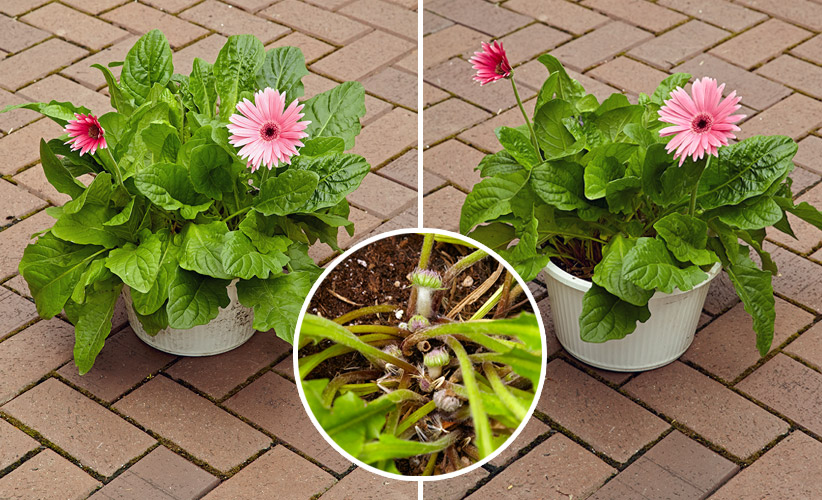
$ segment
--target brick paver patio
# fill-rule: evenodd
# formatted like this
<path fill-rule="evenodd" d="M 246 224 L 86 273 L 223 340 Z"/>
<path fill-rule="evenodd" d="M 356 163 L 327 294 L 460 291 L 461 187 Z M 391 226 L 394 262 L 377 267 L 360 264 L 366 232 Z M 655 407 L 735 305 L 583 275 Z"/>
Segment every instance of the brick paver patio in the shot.
<path fill-rule="evenodd" d="M 38 163 L 38 140 L 60 135 L 60 127 L 30 111 L 20 110 L 0 116 L 0 430 L 0 499 L 165 499 L 265 499 L 350 498 L 360 490 L 384 499 L 416 497 L 415 483 L 400 483 L 357 470 L 324 441 L 306 417 L 293 381 L 290 346 L 270 332 L 258 334 L 240 349 L 216 357 L 183 359 L 156 351 L 142 343 L 128 327 L 122 306 L 115 316 L 115 328 L 93 370 L 81 378 L 72 362 L 73 327 L 61 319 L 39 320 L 17 266 L 30 235 L 53 223 L 43 209 L 68 199 L 49 186 Z M 270 46 L 293 45 L 303 48 L 311 74 L 304 78 L 307 98 L 350 78 L 361 81 L 367 90 L 364 127 L 354 150 L 372 164 L 372 173 L 349 199 L 357 232 L 353 238 L 342 232 L 341 247 L 372 233 L 417 225 L 416 1 L 390 0 L 202 0 L 64 0 L 0 0 L 0 107 L 30 100 L 71 100 L 101 114 L 111 109 L 101 74 L 88 66 L 122 59 L 139 35 L 153 28 L 163 29 L 173 46 L 175 70 L 188 74 L 195 56 L 213 61 L 228 35 L 251 32 Z M 334 251 L 319 243 L 310 253 L 320 261 L 330 260 Z"/>
<path fill-rule="evenodd" d="M 752 325 L 725 277 L 713 283 L 695 342 L 681 360 L 661 369 L 641 374 L 616 374 L 588 368 L 565 353 L 552 335 L 548 297 L 539 279 L 532 285 L 550 331 L 547 376 L 535 417 L 504 458 L 462 479 L 426 487 L 425 499 L 537 498 L 653 499 L 674 498 L 822 498 L 822 416 L 822 231 L 796 221 L 798 241 L 771 232 L 769 247 L 782 272 L 773 282 L 778 295 L 775 346 L 764 360 L 754 349 Z M 717 78 L 742 95 L 746 114 L 742 137 L 763 133 L 789 135 L 799 142 L 793 186 L 799 199 L 822 205 L 822 2 L 815 0 L 502 0 L 424 0 L 424 225 L 457 231 L 462 201 L 480 177 L 473 169 L 484 154 L 500 150 L 492 130 L 500 125 L 519 126 L 522 120 L 508 85 L 477 86 L 467 60 L 482 40 L 503 40 L 528 109 L 548 72 L 535 58 L 548 51 L 560 59 L 575 77 L 601 99 L 618 90 L 635 99 L 639 92 L 650 93 L 668 73 L 683 71 Z"/>

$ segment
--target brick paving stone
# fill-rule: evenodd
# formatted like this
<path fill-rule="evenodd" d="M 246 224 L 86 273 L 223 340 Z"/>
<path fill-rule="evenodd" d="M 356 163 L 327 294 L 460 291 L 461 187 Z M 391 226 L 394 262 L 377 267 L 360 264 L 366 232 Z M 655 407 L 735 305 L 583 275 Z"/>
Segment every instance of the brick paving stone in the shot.
<path fill-rule="evenodd" d="M 294 374 L 293 365 L 293 359 L 291 355 L 285 358 L 272 368 L 273 371 L 281 375 L 289 380 L 293 382 L 295 378 Z"/>
<path fill-rule="evenodd" d="M 614 21 L 590 33 L 568 43 L 550 53 L 556 57 L 565 65 L 577 70 L 581 71 L 601 63 L 622 52 L 627 50 L 652 37 L 650 33 L 619 21 Z"/>
<path fill-rule="evenodd" d="M 807 60 L 809 60 L 818 64 L 822 64 L 822 35 L 818 35 L 792 49 L 791 52 L 792 54 Z"/>
<path fill-rule="evenodd" d="M 822 415 L 818 410 L 822 400 L 822 374 L 798 362 L 783 354 L 779 353 L 739 383 L 735 387 L 818 435 L 822 433 Z"/>
<path fill-rule="evenodd" d="M 89 15 L 56 3 L 51 3 L 22 17 L 21 20 L 36 27 L 49 31 L 61 37 L 96 51 L 125 37 L 128 33 L 123 30 Z"/>
<path fill-rule="evenodd" d="M 0 85 L 9 90 L 15 90 L 30 82 L 39 79 L 60 68 L 69 65 L 87 54 L 86 50 L 58 39 L 51 39 L 0 61 Z M 31 64 L 31 61 L 37 61 L 37 64 Z"/>
<path fill-rule="evenodd" d="M 89 498 L 96 500 L 142 500 L 148 498 L 159 500 L 188 500 L 201 497 L 220 483 L 218 479 L 163 446 L 159 446 Z"/>
<path fill-rule="evenodd" d="M 529 60 L 550 50 L 571 39 L 570 35 L 566 33 L 539 23 L 535 23 L 501 38 L 500 42 L 504 44 L 509 62 L 514 66 Z M 480 50 L 480 45 L 464 54 L 467 60 L 475 50 Z"/>
<path fill-rule="evenodd" d="M 431 11 L 456 22 L 495 37 L 500 37 L 531 22 L 530 18 L 481 0 L 435 0 L 426 2 L 425 8 Z"/>
<path fill-rule="evenodd" d="M 808 132 L 822 124 L 822 102 L 800 94 L 794 94 L 746 121 L 742 131 L 737 133 L 737 138 L 741 140 L 754 135 L 762 134 L 767 135 L 774 134 L 787 135 L 797 140 Z"/>
<path fill-rule="evenodd" d="M 481 41 L 488 41 L 486 35 L 461 25 L 453 25 L 423 38 L 423 47 L 425 55 L 424 62 L 424 67 L 430 67 L 438 64 L 466 51 L 474 51 L 481 50 Z"/>
<path fill-rule="evenodd" d="M 606 23 L 608 18 L 591 10 L 563 0 L 509 0 L 504 7 L 533 17 L 545 23 L 578 35 L 585 33 Z"/>
<path fill-rule="evenodd" d="M 798 338 L 785 347 L 784 351 L 799 357 L 805 361 L 819 368 L 822 368 L 822 323 L 818 323 L 801 334 Z"/>
<path fill-rule="evenodd" d="M 424 168 L 443 177 L 462 190 L 468 192 L 481 180 L 479 172 L 474 169 L 485 155 L 477 150 L 454 139 L 451 139 L 432 148 L 425 152 Z"/>
<path fill-rule="evenodd" d="M 540 437 L 551 431 L 551 428 L 536 418 L 532 416 L 517 438 L 511 443 L 506 442 L 507 447 L 489 463 L 496 467 L 502 467 L 513 461 L 514 459 L 518 458 L 524 449 L 528 448 Z"/>
<path fill-rule="evenodd" d="M 416 498 L 419 485 L 414 481 L 395 480 L 358 468 L 342 479 L 322 495 L 323 500 L 348 500 L 354 498 L 358 500 L 406 500 Z"/>
<path fill-rule="evenodd" d="M 37 431 L 47 439 L 103 476 L 110 476 L 124 465 L 147 450 L 155 440 L 119 417 L 56 379 L 49 379 L 2 406 L 3 411 Z"/>
<path fill-rule="evenodd" d="M 32 110 L 18 109 L 7 113 L 0 114 L 0 132 L 8 133 L 33 121 L 42 115 Z M 0 89 L 0 110 L 10 105 L 15 105 L 27 102 L 27 100 L 7 91 Z"/>
<path fill-rule="evenodd" d="M 336 45 L 346 45 L 372 30 L 370 27 L 347 17 L 329 11 L 297 0 L 284 0 L 261 12 L 260 14 L 274 21 L 291 27 Z"/>
<path fill-rule="evenodd" d="M 306 63 L 311 63 L 320 58 L 335 50 L 335 47 L 327 43 L 299 32 L 294 32 L 283 37 L 268 45 L 267 48 L 287 46 L 292 46 L 300 48 L 303 53 Z"/>
<path fill-rule="evenodd" d="M 195 58 L 200 58 L 212 64 L 215 62 L 220 50 L 226 42 L 227 38 L 218 34 L 212 34 L 205 38 L 196 42 L 181 50 L 174 53 L 173 58 L 174 72 L 187 75 L 191 73 L 193 62 Z"/>
<path fill-rule="evenodd" d="M 499 498 L 585 498 L 592 493 L 609 477 L 617 471 L 591 453 L 562 434 L 556 434 L 511 465 L 468 498 L 472 500 Z"/>
<path fill-rule="evenodd" d="M 19 90 L 18 95 L 37 102 L 48 102 L 53 99 L 60 101 L 67 101 L 87 107 L 96 115 L 101 115 L 114 110 L 111 106 L 109 97 L 101 93 L 96 92 L 80 84 L 74 82 L 60 75 L 52 75 Z"/>
<path fill-rule="evenodd" d="M 227 36 L 238 34 L 251 34 L 257 37 L 265 44 L 289 32 L 287 28 L 214 0 L 208 0 L 180 13 L 180 17 Z"/>
<path fill-rule="evenodd" d="M 201 0 L 143 0 L 143 2 L 155 8 L 171 13 L 177 13 L 199 2 Z"/>
<path fill-rule="evenodd" d="M 499 126 L 517 127 L 524 124 L 524 120 L 518 107 L 514 107 L 497 115 L 490 119 L 482 122 L 475 126 L 461 133 L 458 138 L 469 143 L 475 147 L 488 152 L 496 152 L 502 149 L 494 132 Z M 522 103 L 529 117 L 533 115 L 536 99 L 531 99 Z M 476 166 L 476 162 L 472 167 Z"/>
<path fill-rule="evenodd" d="M 418 188 L 418 153 L 416 149 L 411 149 L 379 170 L 379 175 L 393 180 L 407 187 L 416 191 Z"/>
<path fill-rule="evenodd" d="M 546 378 L 537 408 L 597 450 L 620 462 L 625 462 L 638 451 L 669 428 L 668 424 L 623 396 L 561 360 L 554 360 L 547 365 Z"/>
<path fill-rule="evenodd" d="M 770 239 L 804 254 L 809 253 L 821 245 L 822 241 L 822 230 L 788 213 L 789 221 L 794 233 L 798 239 L 795 239 L 781 232 L 769 228 L 767 234 Z M 818 185 L 796 199 L 796 204 L 805 201 L 816 207 L 822 206 L 822 185 Z"/>
<path fill-rule="evenodd" d="M 40 209 L 47 205 L 44 201 L 34 196 L 24 189 L 8 182 L 4 181 L 0 181 L 0 199 L 4 199 L 4 203 L 0 208 L 0 226 L 9 224 L 16 219 Z"/>
<path fill-rule="evenodd" d="M 312 96 L 326 91 L 338 85 L 338 82 L 329 79 L 318 75 L 314 73 L 310 73 L 302 79 L 305 90 L 305 94 L 301 99 L 305 100 Z"/>
<path fill-rule="evenodd" d="M 708 54 L 701 54 L 673 68 L 672 71 L 691 73 L 695 79 L 707 76 L 712 77 L 726 84 L 725 90 L 726 94 L 734 90 L 743 98 L 742 103 L 757 110 L 766 109 L 789 95 L 791 91 L 782 85 L 763 78 L 753 73 L 748 72 L 734 65 Z"/>
<path fill-rule="evenodd" d="M 551 311 L 550 298 L 546 298 L 539 302 L 538 303 L 538 308 L 544 325 L 546 337 L 545 348 L 547 356 L 551 356 L 562 349 L 562 346 L 560 345 L 556 335 Z"/>
<path fill-rule="evenodd" d="M 704 307 L 704 310 L 713 315 L 717 315 L 729 309 L 740 301 L 730 280 L 726 272 L 722 271 L 711 283 Z"/>
<path fill-rule="evenodd" d="M 715 375 L 727 381 L 732 381 L 761 359 L 757 348 L 751 319 L 741 303 L 720 316 L 696 335 L 694 342 L 682 357 L 683 360 L 691 361 Z M 781 299 L 776 298 L 776 310 L 775 333 L 771 349 L 776 349 L 791 336 L 811 323 L 814 319 L 813 315 Z"/>
<path fill-rule="evenodd" d="M 101 484 L 81 469 L 51 450 L 47 449 L 26 462 L 4 477 L 0 479 L 0 498 L 5 498 L 17 500 L 41 500 L 47 498 L 58 498 L 68 500 L 79 500 L 84 499 Z"/>
<path fill-rule="evenodd" d="M 0 420 L 0 442 L 4 443 L 0 451 L 0 471 L 16 462 L 32 450 L 38 449 L 41 444 L 25 433 L 4 420 Z M 0 488 L 2 488 L 2 481 L 0 481 Z"/>
<path fill-rule="evenodd" d="M 353 241 L 355 241 L 366 235 L 373 229 L 380 225 L 382 219 L 374 216 L 364 211 L 354 207 L 350 208 L 349 220 L 355 225 L 355 233 L 352 238 L 344 228 L 338 228 L 338 246 L 344 249 L 351 245 Z M 337 253 L 326 244 L 317 243 L 310 247 L 308 253 L 315 261 L 320 262 Z"/>
<path fill-rule="evenodd" d="M 478 483 L 489 475 L 488 471 L 482 468 L 477 468 L 470 472 L 447 480 L 433 481 L 424 482 L 424 500 L 459 500 L 463 499 L 466 493 L 476 487 L 477 482 Z"/>
<path fill-rule="evenodd" d="M 817 311 L 822 311 L 822 295 L 818 294 L 822 291 L 822 267 L 785 249 L 766 242 L 765 249 L 770 252 L 773 259 L 777 265 L 780 273 L 772 278 L 774 290 L 794 301 Z"/>
<path fill-rule="evenodd" d="M 70 200 L 70 196 L 59 192 L 49 183 L 39 163 L 12 177 L 14 181 L 34 195 L 55 205 L 61 205 Z M 77 179 L 85 184 L 89 184 L 93 178 L 89 174 L 85 174 Z"/>
<path fill-rule="evenodd" d="M 356 140 L 356 144 L 352 152 L 361 155 L 371 164 L 372 168 L 377 167 L 416 144 L 417 114 L 401 108 L 396 108 L 365 127 Z"/>
<path fill-rule="evenodd" d="M 663 31 L 688 19 L 681 14 L 644 0 L 584 0 L 581 5 L 598 11 L 656 33 Z"/>
<path fill-rule="evenodd" d="M 93 15 L 97 15 L 104 11 L 109 10 L 122 4 L 128 0 L 64 0 L 63 2 L 74 8 L 81 10 Z"/>
<path fill-rule="evenodd" d="M 799 193 L 804 191 L 808 188 L 817 184 L 822 178 L 819 174 L 798 166 L 788 175 L 792 180 L 791 190 L 795 196 Z"/>
<path fill-rule="evenodd" d="M 389 179 L 376 175 L 369 175 L 364 178 L 361 187 L 348 196 L 349 202 L 363 209 L 374 216 L 386 219 L 399 212 L 410 204 L 416 202 L 417 196 L 416 190 L 412 190 Z"/>
<path fill-rule="evenodd" d="M 380 0 L 357 0 L 342 7 L 338 12 L 358 19 L 365 23 L 385 30 L 406 38 L 412 41 L 416 41 L 417 33 L 417 13 L 400 7 L 395 4 Z"/>
<path fill-rule="evenodd" d="M 656 444 L 642 456 L 610 481 L 592 496 L 590 500 L 617 500 L 625 498 L 704 498 L 736 473 L 740 467 L 680 433 L 675 431 Z"/>
<path fill-rule="evenodd" d="M 265 500 L 273 498 L 280 500 L 300 500 L 311 498 L 324 491 L 335 482 L 334 477 L 283 446 L 276 446 L 204 497 L 204 500 Z"/>
<path fill-rule="evenodd" d="M 98 89 L 106 85 L 106 82 L 102 72 L 99 69 L 90 67 L 93 64 L 100 64 L 107 67 L 110 62 L 119 61 L 123 61 L 131 47 L 135 44 L 139 37 L 135 36 L 130 36 L 115 44 L 102 50 L 87 58 L 81 60 L 71 66 L 62 70 L 60 73 L 82 84 L 93 89 Z M 109 67 L 115 78 L 119 78 L 121 72 L 122 66 Z"/>
<path fill-rule="evenodd" d="M 510 84 L 480 86 L 469 77 L 474 73 L 469 62 L 459 58 L 453 58 L 427 70 L 424 75 L 426 81 L 460 97 L 495 114 L 517 105 Z M 527 87 L 520 86 L 519 90 L 521 99 L 527 99 L 535 95 L 535 91 Z"/>
<path fill-rule="evenodd" d="M 117 410 L 132 418 L 144 427 L 175 443 L 189 453 L 221 471 L 230 470 L 270 444 L 269 438 L 201 397 L 163 376 L 157 376 L 113 405 Z"/>
<path fill-rule="evenodd" d="M 259 10 L 272 4 L 275 0 L 226 0 L 226 2 L 232 5 L 240 8 L 247 11 L 251 12 L 255 12 Z"/>
<path fill-rule="evenodd" d="M 417 77 L 403 71 L 390 67 L 388 67 L 369 77 L 362 81 L 367 91 L 392 102 L 415 110 L 417 106 Z"/>
<path fill-rule="evenodd" d="M 736 2 L 742 4 L 754 9 L 764 12 L 778 18 L 784 19 L 801 26 L 817 31 L 822 31 L 822 6 L 808 0 L 739 0 Z"/>
<path fill-rule="evenodd" d="M 626 384 L 623 389 L 661 413 L 694 431 L 709 441 L 741 459 L 745 459 L 788 430 L 788 424 L 717 382 L 677 361 L 662 368 L 643 373 Z"/>
<path fill-rule="evenodd" d="M 481 109 L 458 99 L 448 99 L 425 110 L 424 144 L 427 146 L 453 135 L 493 115 Z M 2 149 L 2 139 L 0 139 L 0 149 Z"/>
<path fill-rule="evenodd" d="M 10 53 L 18 52 L 49 37 L 50 34 L 39 29 L 5 16 L 0 16 L 0 49 Z"/>
<path fill-rule="evenodd" d="M 438 175 L 426 172 L 423 179 L 423 194 L 426 195 L 443 187 L 447 184 L 447 181 Z"/>
<path fill-rule="evenodd" d="M 822 138 L 815 136 L 809 136 L 798 142 L 798 151 L 794 158 L 794 162 L 800 166 L 808 169 L 818 174 L 822 175 Z"/>
<path fill-rule="evenodd" d="M 623 56 L 621 56 L 609 62 L 595 68 L 586 74 L 611 85 L 624 92 L 629 92 L 636 95 L 642 92 L 651 95 L 661 81 L 669 75 L 661 71 Z"/>
<path fill-rule="evenodd" d="M 459 230 L 459 217 L 460 211 L 465 199 L 466 195 L 451 186 L 447 186 L 423 198 L 424 227 L 438 228 L 458 232 Z"/>
<path fill-rule="evenodd" d="M 783 55 L 766 64 L 755 72 L 758 74 L 779 82 L 817 98 L 822 100 L 822 68 L 818 66 L 801 60 L 788 55 Z"/>
<path fill-rule="evenodd" d="M 32 10 L 49 2 L 51 0 L 16 0 L 12 1 L 8 1 L 0 2 L 0 12 L 12 16 L 18 16 L 28 11 Z"/>
<path fill-rule="evenodd" d="M 768 18 L 764 14 L 724 0 L 659 0 L 659 4 L 672 8 L 704 21 L 734 32 L 738 32 Z"/>
<path fill-rule="evenodd" d="M 632 377 L 633 373 L 623 372 L 616 372 L 594 368 L 591 371 L 597 375 L 617 386 L 622 385 L 626 381 Z"/>
<path fill-rule="evenodd" d="M 437 32 L 455 24 L 452 21 L 427 10 L 423 10 L 423 37 Z"/>
<path fill-rule="evenodd" d="M 714 45 L 729 35 L 728 32 L 697 20 L 692 20 L 639 46 L 635 47 L 628 52 L 629 55 L 665 70 Z"/>
<path fill-rule="evenodd" d="M 377 30 L 372 32 L 314 63 L 312 69 L 343 80 L 359 80 L 386 64 L 390 63 L 412 49 L 414 45 L 406 40 Z"/>
<path fill-rule="evenodd" d="M 786 49 L 797 44 L 810 37 L 812 33 L 777 19 L 771 19 L 733 38 L 710 50 L 711 54 L 747 69 L 773 58 Z"/>
<path fill-rule="evenodd" d="M 405 70 L 416 75 L 418 71 L 418 63 L 417 50 L 415 49 L 405 56 L 398 61 L 392 64 L 394 67 Z"/>
<path fill-rule="evenodd" d="M 350 467 L 351 463 L 326 442 L 313 425 L 309 419 L 305 418 L 306 410 L 301 401 L 295 384 L 271 372 L 268 372 L 225 402 L 226 407 L 248 419 L 275 435 L 279 439 L 341 474 Z"/>
<path fill-rule="evenodd" d="M 0 339 L 21 328 L 28 323 L 38 318 L 38 315 L 33 303 L 10 291 L 0 288 Z"/>
<path fill-rule="evenodd" d="M 822 462 L 818 458 L 822 453 L 822 444 L 799 431 L 795 431 L 756 461 L 729 481 L 712 496 L 712 500 L 749 500 L 765 498 L 804 498 L 808 499 L 822 497 L 822 482 L 817 480 L 822 472 Z"/>
<path fill-rule="evenodd" d="M 233 389 L 261 370 L 268 366 L 284 354 L 291 351 L 291 345 L 279 338 L 273 330 L 255 333 L 250 340 L 238 348 L 228 352 L 214 356 L 200 357 L 185 357 L 180 359 L 165 372 L 169 375 L 185 382 L 214 398 L 220 399 Z M 221 375 L 215 378 L 216 373 Z"/>
<path fill-rule="evenodd" d="M 102 18 L 131 31 L 142 34 L 155 29 L 160 29 L 167 37 L 172 48 L 177 49 L 207 34 L 205 29 L 187 22 L 177 17 L 138 3 L 131 2 L 103 15 Z"/>
<path fill-rule="evenodd" d="M 74 364 L 70 363 L 58 370 L 59 374 L 75 385 L 89 392 L 102 400 L 110 402 L 116 399 L 150 375 L 156 372 L 173 360 L 174 356 L 159 351 L 149 346 L 139 339 L 131 328 L 126 328 L 108 338 L 91 371 L 81 376 Z"/>
<path fill-rule="evenodd" d="M 53 225 L 54 220 L 45 213 L 44 210 L 4 230 L 0 239 L 0 281 L 17 273 L 19 262 L 23 251 L 30 241 L 31 235 L 35 233 L 43 230 Z"/>
<path fill-rule="evenodd" d="M 369 95 L 365 95 L 365 101 L 366 113 L 362 120 L 362 125 L 366 126 L 374 121 L 393 108 L 392 104 Z"/>

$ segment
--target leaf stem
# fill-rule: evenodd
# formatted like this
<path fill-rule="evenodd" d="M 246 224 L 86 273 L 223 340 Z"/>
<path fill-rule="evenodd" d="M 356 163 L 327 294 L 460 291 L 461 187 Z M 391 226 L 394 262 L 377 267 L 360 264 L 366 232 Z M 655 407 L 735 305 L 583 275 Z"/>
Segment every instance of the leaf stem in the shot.
<path fill-rule="evenodd" d="M 524 420 L 527 416 L 527 411 L 520 403 L 517 399 L 506 387 L 501 380 L 493 364 L 486 361 L 483 365 L 483 370 L 491 386 L 495 393 L 505 405 L 509 409 L 510 409 L 519 420 Z"/>
<path fill-rule="evenodd" d="M 689 216 L 694 216 L 696 209 L 696 201 L 699 184 L 702 175 L 709 167 L 712 159 L 712 155 L 708 154 L 705 166 L 700 173 L 695 184 L 691 193 L 689 211 Z"/>
<path fill-rule="evenodd" d="M 124 187 L 122 173 L 119 167 L 109 149 L 108 147 L 99 150 L 100 158 L 106 167 L 113 173 L 116 180 L 117 184 Z"/>
<path fill-rule="evenodd" d="M 512 85 L 513 92 L 519 108 L 528 127 L 530 134 L 531 140 L 537 154 L 541 160 L 544 160 L 540 149 L 538 143 L 532 123 L 528 117 L 521 100 L 512 72 L 511 74 L 510 81 Z"/>
<path fill-rule="evenodd" d="M 427 233 L 424 237 L 423 244 L 419 260 L 418 269 L 426 269 L 428 265 L 432 251 L 434 242 L 434 233 Z"/>
<path fill-rule="evenodd" d="M 446 285 L 452 280 L 456 278 L 459 274 L 484 258 L 488 256 L 488 254 L 482 250 L 479 249 L 462 258 L 449 268 L 445 274 L 443 281 Z"/>
<path fill-rule="evenodd" d="M 333 320 L 336 324 L 344 324 L 360 317 L 375 314 L 393 312 L 400 309 L 399 307 L 389 304 L 381 304 L 383 305 L 368 306 L 349 312 Z"/>
<path fill-rule="evenodd" d="M 224 219 L 223 218 L 223 222 L 226 222 L 239 215 L 241 215 L 246 212 L 253 208 L 252 206 L 249 206 L 235 212 Z"/>
<path fill-rule="evenodd" d="M 434 401 L 429 401 L 400 422 L 395 432 L 395 435 L 399 436 L 407 430 L 409 429 L 421 419 L 436 409 L 436 405 Z"/>
<path fill-rule="evenodd" d="M 444 339 L 446 343 L 452 350 L 455 354 L 459 362 L 464 384 L 468 393 L 469 404 L 477 442 L 477 446 L 481 457 L 487 457 L 493 450 L 491 428 L 482 400 L 480 390 L 475 375 L 473 365 L 469 358 L 467 353 L 461 343 L 455 337 L 449 336 Z"/>

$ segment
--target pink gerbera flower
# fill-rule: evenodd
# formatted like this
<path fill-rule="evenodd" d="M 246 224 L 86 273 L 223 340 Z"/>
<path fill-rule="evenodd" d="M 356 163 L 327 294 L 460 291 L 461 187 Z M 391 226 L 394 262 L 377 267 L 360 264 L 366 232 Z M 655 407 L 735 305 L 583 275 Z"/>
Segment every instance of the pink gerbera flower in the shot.
<path fill-rule="evenodd" d="M 230 117 L 229 131 L 233 134 L 228 141 L 233 145 L 241 148 L 238 154 L 241 158 L 246 159 L 253 173 L 262 164 L 270 170 L 280 163 L 291 164 L 291 157 L 299 154 L 296 148 L 304 146 L 300 139 L 309 136 L 304 131 L 311 121 L 298 121 L 305 115 L 300 113 L 304 105 L 299 105 L 296 99 L 285 109 L 285 94 L 270 88 L 265 88 L 254 95 L 254 104 L 247 99 L 237 104 L 237 112 Z"/>
<path fill-rule="evenodd" d="M 494 41 L 490 44 L 482 42 L 483 51 L 477 52 L 469 61 L 478 72 L 473 79 L 483 85 L 496 81 L 500 79 L 510 77 L 512 69 L 509 63 L 501 42 Z"/>
<path fill-rule="evenodd" d="M 736 138 L 733 132 L 741 130 L 733 124 L 746 116 L 731 114 L 740 108 L 739 102 L 741 97 L 736 96 L 735 90 L 722 101 L 722 94 L 725 84 L 717 86 L 716 80 L 705 77 L 694 82 L 692 88 L 692 97 L 680 87 L 671 92 L 671 98 L 667 100 L 659 111 L 659 120 L 673 125 L 660 130 L 660 137 L 676 135 L 666 146 L 667 152 L 676 151 L 673 159 L 680 158 L 680 167 L 687 156 L 691 156 L 693 160 L 702 159 L 705 153 L 718 157 L 718 146 L 728 145 L 728 139 Z"/>
<path fill-rule="evenodd" d="M 80 150 L 80 156 L 88 152 L 93 155 L 98 148 L 103 149 L 107 147 L 104 130 L 96 117 L 90 114 L 75 114 L 76 119 L 68 122 L 64 130 L 68 134 L 70 139 L 64 144 L 71 145 L 71 151 Z"/>

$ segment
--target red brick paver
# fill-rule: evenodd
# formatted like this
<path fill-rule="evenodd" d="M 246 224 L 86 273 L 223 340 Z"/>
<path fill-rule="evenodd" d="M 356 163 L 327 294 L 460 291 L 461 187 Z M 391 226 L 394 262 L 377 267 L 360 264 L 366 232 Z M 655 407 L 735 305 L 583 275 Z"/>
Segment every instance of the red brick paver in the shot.
<path fill-rule="evenodd" d="M 18 500 L 41 500 L 45 498 L 54 498 L 55 492 L 59 491 L 59 498 L 69 500 L 83 500 L 101 484 L 81 469 L 51 450 L 45 450 L 26 462 L 6 476 L 0 479 L 0 498 L 8 498 Z"/>

